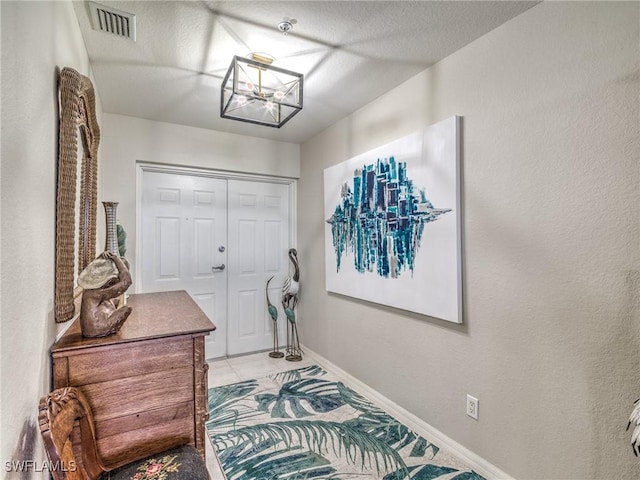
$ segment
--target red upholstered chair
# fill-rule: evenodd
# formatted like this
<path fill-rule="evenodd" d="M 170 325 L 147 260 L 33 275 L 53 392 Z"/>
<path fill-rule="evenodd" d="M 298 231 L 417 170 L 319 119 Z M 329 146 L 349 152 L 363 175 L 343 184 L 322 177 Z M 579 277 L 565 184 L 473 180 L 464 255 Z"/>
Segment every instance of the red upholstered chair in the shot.
<path fill-rule="evenodd" d="M 46 451 L 50 461 L 50 467 L 54 480 L 140 480 L 160 478 L 168 480 L 208 480 L 209 476 L 204 462 L 199 454 L 193 447 L 186 445 L 141 459 L 135 459 L 135 452 L 132 452 L 133 462 L 119 468 L 110 470 L 103 465 L 96 448 L 94 423 L 90 407 L 86 399 L 80 390 L 74 387 L 65 387 L 52 392 L 41 398 L 39 408 L 39 424 Z M 73 446 L 73 430 L 79 423 L 80 443 Z"/>

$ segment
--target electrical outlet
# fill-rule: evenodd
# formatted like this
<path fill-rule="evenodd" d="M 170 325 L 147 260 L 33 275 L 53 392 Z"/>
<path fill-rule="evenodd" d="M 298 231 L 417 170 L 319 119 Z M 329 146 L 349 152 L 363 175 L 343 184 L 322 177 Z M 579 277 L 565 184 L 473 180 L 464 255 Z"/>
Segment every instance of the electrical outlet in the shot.
<path fill-rule="evenodd" d="M 466 409 L 466 414 L 472 418 L 478 421 L 479 407 L 479 400 L 472 396 L 467 394 Z"/>

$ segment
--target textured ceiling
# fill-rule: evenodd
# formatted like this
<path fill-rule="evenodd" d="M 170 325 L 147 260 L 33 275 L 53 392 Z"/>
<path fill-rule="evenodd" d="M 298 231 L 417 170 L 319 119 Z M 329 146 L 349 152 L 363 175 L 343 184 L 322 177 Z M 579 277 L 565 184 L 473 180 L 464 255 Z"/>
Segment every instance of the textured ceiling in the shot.
<path fill-rule="evenodd" d="M 137 15 L 137 43 L 92 30 L 87 2 L 73 2 L 105 112 L 115 113 L 166 122 L 298 143 L 302 142 L 409 78 L 531 7 L 539 2 L 439 1 L 261 1 L 206 2 L 202 1 L 102 1 L 98 2 Z M 304 109 L 281 129 L 259 126 L 220 118 L 220 85 L 233 56 L 244 56 L 251 52 L 265 52 L 277 58 L 273 65 L 305 74 Z M 276 27 L 285 16 L 298 20 L 292 32 L 285 36 Z"/>

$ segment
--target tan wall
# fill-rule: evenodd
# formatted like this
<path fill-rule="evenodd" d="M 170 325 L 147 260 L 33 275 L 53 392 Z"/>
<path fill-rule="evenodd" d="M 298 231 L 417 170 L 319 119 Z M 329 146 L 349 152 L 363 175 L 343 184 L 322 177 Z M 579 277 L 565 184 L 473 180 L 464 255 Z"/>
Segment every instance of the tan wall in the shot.
<path fill-rule="evenodd" d="M 418 75 L 302 145 L 298 219 L 301 268 L 301 338 L 305 344 L 498 467 L 519 479 L 637 479 L 639 465 L 629 446 L 630 434 L 624 431 L 634 401 L 640 396 L 640 237 L 639 124 L 640 3 L 543 2 Z M 324 279 L 323 169 L 453 115 L 463 116 L 464 276 L 466 322 L 461 326 L 326 293 Z M 479 422 L 465 416 L 466 393 L 480 398 Z"/>
<path fill-rule="evenodd" d="M 99 167 L 99 179 L 102 201 L 119 201 L 117 217 L 127 232 L 127 257 L 132 267 L 132 273 L 135 280 L 136 250 L 136 162 L 142 162 L 283 177 L 296 178 L 300 175 L 300 146 L 296 144 L 238 135 L 114 114 L 104 113 L 102 143 L 103 149 Z M 103 208 L 100 204 L 98 219 L 98 249 L 104 249 L 105 225 Z"/>
<path fill-rule="evenodd" d="M 44 458 L 37 422 L 37 407 L 40 396 L 50 390 L 50 365 L 48 352 L 57 332 L 68 325 L 56 326 L 53 318 L 57 139 L 57 111 L 56 68 L 71 67 L 86 75 L 90 74 L 89 62 L 71 2 L 13 2 L 1 1 L 0 6 L 2 43 L 1 114 L 1 250 L 1 374 L 0 378 L 1 398 L 1 467 L 5 478 L 49 478 L 47 473 L 6 473 L 6 462 L 13 460 L 34 460 L 41 462 Z M 101 109 L 98 97 L 98 118 L 100 122 Z"/>

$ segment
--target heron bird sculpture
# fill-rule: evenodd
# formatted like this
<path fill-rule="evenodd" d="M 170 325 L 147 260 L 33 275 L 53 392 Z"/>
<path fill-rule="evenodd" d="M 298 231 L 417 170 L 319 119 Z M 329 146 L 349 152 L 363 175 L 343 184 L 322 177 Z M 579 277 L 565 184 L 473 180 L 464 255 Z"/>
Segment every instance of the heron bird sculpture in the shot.
<path fill-rule="evenodd" d="M 300 275 L 296 249 L 293 248 L 289 250 L 288 254 L 294 268 L 294 274 L 286 279 L 283 285 L 282 292 L 282 303 L 285 314 L 287 318 L 287 339 L 286 360 L 293 361 L 298 361 L 302 360 L 302 351 L 299 344 L 295 311 L 298 301 L 299 283 Z"/>
<path fill-rule="evenodd" d="M 632 450 L 637 457 L 640 453 L 640 398 L 635 402 L 635 406 L 630 416 L 627 427 L 627 431 L 628 429 L 633 426 L 633 430 L 631 440 Z"/>
<path fill-rule="evenodd" d="M 278 312 L 276 306 L 270 302 L 268 290 L 269 284 L 274 277 L 273 276 L 267 281 L 265 291 L 267 304 L 268 308 L 268 312 L 273 322 L 273 350 L 268 354 L 272 358 L 280 358 L 284 356 L 284 354 L 278 350 L 279 345 L 278 338 L 278 330 L 277 326 Z"/>

